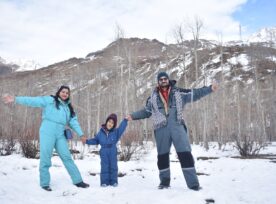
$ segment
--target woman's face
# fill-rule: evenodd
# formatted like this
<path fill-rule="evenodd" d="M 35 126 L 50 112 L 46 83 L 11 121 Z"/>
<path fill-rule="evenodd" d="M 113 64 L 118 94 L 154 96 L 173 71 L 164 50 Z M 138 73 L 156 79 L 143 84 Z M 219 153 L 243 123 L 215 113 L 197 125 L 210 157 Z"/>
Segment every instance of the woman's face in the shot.
<path fill-rule="evenodd" d="M 114 127 L 114 121 L 111 119 L 110 118 L 107 122 L 106 127 L 109 131 L 110 130 Z"/>
<path fill-rule="evenodd" d="M 69 97 L 69 90 L 64 88 L 64 89 L 61 90 L 59 94 L 59 97 L 64 101 L 68 99 Z"/>

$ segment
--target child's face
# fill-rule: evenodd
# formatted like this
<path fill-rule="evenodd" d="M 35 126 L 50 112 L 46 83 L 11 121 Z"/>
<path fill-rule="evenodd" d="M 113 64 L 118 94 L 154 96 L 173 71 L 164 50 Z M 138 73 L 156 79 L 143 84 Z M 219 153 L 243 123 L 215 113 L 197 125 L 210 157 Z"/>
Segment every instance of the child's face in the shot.
<path fill-rule="evenodd" d="M 106 126 L 108 130 L 111 130 L 114 126 L 114 121 L 111 119 L 110 118 L 107 122 Z"/>

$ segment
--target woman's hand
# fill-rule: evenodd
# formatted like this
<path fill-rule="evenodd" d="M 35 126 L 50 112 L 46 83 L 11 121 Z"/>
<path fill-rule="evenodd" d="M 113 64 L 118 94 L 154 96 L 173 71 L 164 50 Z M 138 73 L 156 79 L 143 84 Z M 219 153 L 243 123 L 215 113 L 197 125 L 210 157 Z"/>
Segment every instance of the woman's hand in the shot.
<path fill-rule="evenodd" d="M 4 95 L 2 98 L 3 102 L 6 104 L 10 104 L 14 102 L 15 101 L 15 97 L 10 95 Z"/>

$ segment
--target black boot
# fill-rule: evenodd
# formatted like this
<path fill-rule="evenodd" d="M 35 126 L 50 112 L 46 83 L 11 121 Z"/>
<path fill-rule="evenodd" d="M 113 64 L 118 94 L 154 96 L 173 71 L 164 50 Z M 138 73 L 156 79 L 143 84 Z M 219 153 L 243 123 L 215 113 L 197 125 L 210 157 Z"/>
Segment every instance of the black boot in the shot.
<path fill-rule="evenodd" d="M 196 191 L 198 191 L 202 189 L 202 187 L 198 186 L 193 186 L 195 187 L 191 187 L 190 189 Z"/>
<path fill-rule="evenodd" d="M 89 186 L 89 184 L 85 183 L 83 181 L 74 185 L 78 186 L 76 187 L 84 188 L 88 188 Z"/>
<path fill-rule="evenodd" d="M 52 190 L 49 186 L 45 186 L 41 188 L 45 190 L 48 191 L 52 191 Z"/>
<path fill-rule="evenodd" d="M 168 189 L 170 186 L 170 178 L 163 178 L 161 182 L 158 187 L 158 189 Z"/>

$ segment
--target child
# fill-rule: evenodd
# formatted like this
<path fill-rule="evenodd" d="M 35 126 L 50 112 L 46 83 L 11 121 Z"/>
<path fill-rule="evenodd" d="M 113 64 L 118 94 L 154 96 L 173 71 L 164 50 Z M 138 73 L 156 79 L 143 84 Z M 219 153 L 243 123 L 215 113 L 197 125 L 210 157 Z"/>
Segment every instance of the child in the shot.
<path fill-rule="evenodd" d="M 124 132 L 127 126 L 127 119 L 124 119 L 121 123 L 119 127 L 120 128 L 116 128 L 117 122 L 117 116 L 116 114 L 112 114 L 108 116 L 108 117 L 100 130 L 94 138 L 86 140 L 86 144 L 91 145 L 96 145 L 100 144 L 101 146 L 100 152 L 101 164 L 101 172 L 100 176 L 101 184 L 102 187 L 105 187 L 109 185 L 116 187 L 118 184 L 118 177 L 117 154 L 117 149 L 116 145 L 120 138 Z"/>

